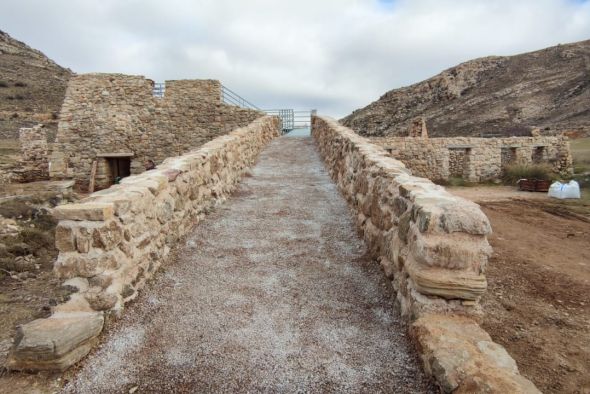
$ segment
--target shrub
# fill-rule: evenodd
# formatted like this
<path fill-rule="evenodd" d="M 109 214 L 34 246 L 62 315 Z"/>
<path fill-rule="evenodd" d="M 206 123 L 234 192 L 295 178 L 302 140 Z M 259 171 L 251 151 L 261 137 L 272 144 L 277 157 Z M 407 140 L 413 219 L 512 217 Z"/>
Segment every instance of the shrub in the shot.
<path fill-rule="evenodd" d="M 16 87 L 24 87 L 29 86 L 24 82 L 19 82 L 21 81 L 17 82 L 13 85 Z"/>
<path fill-rule="evenodd" d="M 4 81 L 0 81 L 0 88 L 5 88 L 9 87 L 8 83 Z"/>
<path fill-rule="evenodd" d="M 557 177 L 548 165 L 534 164 L 513 164 L 515 165 L 510 165 L 505 168 L 503 178 L 504 182 L 510 184 L 514 184 L 520 179 L 530 179 L 547 180 L 551 181 Z"/>

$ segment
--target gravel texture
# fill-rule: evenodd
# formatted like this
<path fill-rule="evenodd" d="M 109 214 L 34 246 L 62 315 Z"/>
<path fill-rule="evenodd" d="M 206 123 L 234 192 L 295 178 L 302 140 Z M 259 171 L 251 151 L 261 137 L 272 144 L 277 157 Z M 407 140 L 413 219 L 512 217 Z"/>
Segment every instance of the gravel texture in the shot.
<path fill-rule="evenodd" d="M 230 199 L 205 218 L 177 250 L 177 258 L 166 265 L 104 337 L 102 345 L 86 359 L 65 388 L 66 392 L 86 393 L 107 392 L 196 392 L 432 392 L 432 387 L 421 370 L 392 296 L 393 292 L 377 264 L 368 257 L 364 244 L 357 236 L 349 210 L 324 168 L 311 139 L 285 136 L 277 139 L 263 152 L 258 163 Z"/>

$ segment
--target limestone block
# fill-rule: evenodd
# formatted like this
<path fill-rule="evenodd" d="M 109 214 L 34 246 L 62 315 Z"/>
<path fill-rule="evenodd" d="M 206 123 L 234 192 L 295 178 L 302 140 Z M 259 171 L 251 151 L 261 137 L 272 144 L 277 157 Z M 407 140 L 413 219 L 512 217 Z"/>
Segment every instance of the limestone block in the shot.
<path fill-rule="evenodd" d="M 412 324 L 410 331 L 412 336 L 418 347 L 426 372 L 434 377 L 441 390 L 446 393 L 541 393 L 531 382 L 520 375 L 516 364 L 503 347 L 493 342 L 487 333 L 472 320 L 464 317 L 427 314 Z"/>
<path fill-rule="evenodd" d="M 12 370 L 52 370 L 63 371 L 81 359 L 90 351 L 94 340 L 102 330 L 104 319 L 102 313 L 75 313 L 55 315 L 46 319 L 39 319 L 18 327 L 15 342 L 10 352 L 6 366 Z"/>
<path fill-rule="evenodd" d="M 430 267 L 417 263 L 414 259 L 410 258 L 406 261 L 405 267 L 409 275 L 413 281 L 417 290 L 422 294 L 442 297 L 446 299 L 477 300 L 487 290 L 487 282 L 485 276 L 481 274 L 477 274 L 469 270 L 452 270 L 436 267 Z"/>
<path fill-rule="evenodd" d="M 101 203 L 87 202 L 89 203 L 70 204 L 58 206 L 53 211 L 53 216 L 58 220 L 76 220 L 80 221 L 84 220 L 97 221 L 104 221 L 112 218 L 114 213 L 114 206 L 110 203 Z"/>
<path fill-rule="evenodd" d="M 426 234 L 420 232 L 417 225 L 413 225 L 410 230 L 409 244 L 410 250 L 416 261 L 424 265 L 436 267 L 447 268 L 452 270 L 463 269 L 467 269 L 478 274 L 483 273 L 492 250 L 486 238 L 463 233 L 443 234 L 434 233 Z"/>
<path fill-rule="evenodd" d="M 119 300 L 116 294 L 104 291 L 101 289 L 94 289 L 89 291 L 84 294 L 85 297 L 92 309 L 98 311 L 102 311 L 112 309 L 116 305 Z"/>
<path fill-rule="evenodd" d="M 55 241 L 57 249 L 62 252 L 73 252 L 76 248 L 76 242 L 74 231 L 72 227 L 75 222 L 67 221 L 62 221 L 58 223 L 55 232 Z"/>

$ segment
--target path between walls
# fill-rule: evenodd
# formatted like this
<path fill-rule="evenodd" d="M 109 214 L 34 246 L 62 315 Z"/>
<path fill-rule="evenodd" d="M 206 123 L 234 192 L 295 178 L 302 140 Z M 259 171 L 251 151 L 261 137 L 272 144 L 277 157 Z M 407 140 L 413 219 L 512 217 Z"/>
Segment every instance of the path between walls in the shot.
<path fill-rule="evenodd" d="M 138 392 L 261 391 L 313 391 L 428 392 L 433 390 L 422 371 L 392 297 L 393 291 L 378 265 L 367 256 L 364 244 L 358 237 L 348 207 L 325 170 L 311 139 L 285 136 L 274 140 L 261 155 L 259 162 L 230 199 L 205 218 L 179 248 L 176 259 L 165 266 L 104 337 L 102 346 L 81 363 L 81 368 L 66 387 L 68 392 L 126 392 L 137 387 Z"/>

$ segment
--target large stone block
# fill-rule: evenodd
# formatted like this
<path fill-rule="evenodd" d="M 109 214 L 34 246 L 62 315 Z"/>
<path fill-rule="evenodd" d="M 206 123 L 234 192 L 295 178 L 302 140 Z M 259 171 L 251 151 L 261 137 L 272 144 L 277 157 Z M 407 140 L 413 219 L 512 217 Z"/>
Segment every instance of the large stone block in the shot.
<path fill-rule="evenodd" d="M 21 326 L 17 330 L 17 335 L 6 364 L 7 368 L 13 370 L 52 370 L 63 371 L 81 359 L 90 351 L 94 340 L 102 330 L 104 319 L 102 313 L 75 313 L 70 314 L 62 314 L 45 319 L 39 319 Z"/>
<path fill-rule="evenodd" d="M 516 364 L 503 347 L 493 342 L 488 334 L 472 320 L 464 317 L 456 316 L 433 315 L 429 314 L 421 317 L 413 323 L 410 329 L 411 334 L 419 349 L 425 370 L 434 377 L 441 390 L 446 393 L 541 393 L 534 384 L 520 375 Z"/>
<path fill-rule="evenodd" d="M 89 203 L 69 204 L 59 206 L 54 209 L 53 212 L 54 217 L 58 220 L 78 220 L 103 221 L 113 218 L 114 210 L 113 204 L 107 203 L 101 203 L 87 202 Z"/>

